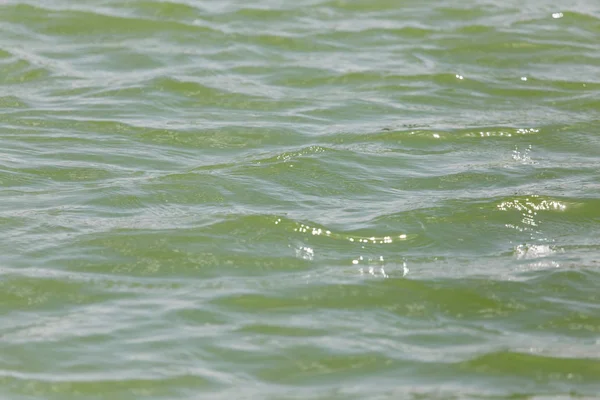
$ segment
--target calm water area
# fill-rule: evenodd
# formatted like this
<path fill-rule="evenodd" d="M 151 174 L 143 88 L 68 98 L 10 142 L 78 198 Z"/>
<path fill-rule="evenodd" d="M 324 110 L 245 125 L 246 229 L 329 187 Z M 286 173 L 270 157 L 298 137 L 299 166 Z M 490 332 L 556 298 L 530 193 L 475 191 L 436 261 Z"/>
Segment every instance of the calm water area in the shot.
<path fill-rule="evenodd" d="M 5 0 L 0 2 L 0 400 L 142 399 L 167 400 L 600 399 L 600 0 L 431 0 Z"/>

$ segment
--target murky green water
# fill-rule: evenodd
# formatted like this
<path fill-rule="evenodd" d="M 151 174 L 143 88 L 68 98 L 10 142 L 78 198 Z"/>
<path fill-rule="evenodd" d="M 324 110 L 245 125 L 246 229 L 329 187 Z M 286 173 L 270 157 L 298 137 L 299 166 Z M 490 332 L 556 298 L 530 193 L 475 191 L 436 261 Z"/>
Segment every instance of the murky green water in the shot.
<path fill-rule="evenodd" d="M 600 2 L 446 0 L 433 2 L 377 0 L 197 0 L 7 1 L 0 2 L 0 397 L 4 399 L 299 399 L 600 398 Z"/>

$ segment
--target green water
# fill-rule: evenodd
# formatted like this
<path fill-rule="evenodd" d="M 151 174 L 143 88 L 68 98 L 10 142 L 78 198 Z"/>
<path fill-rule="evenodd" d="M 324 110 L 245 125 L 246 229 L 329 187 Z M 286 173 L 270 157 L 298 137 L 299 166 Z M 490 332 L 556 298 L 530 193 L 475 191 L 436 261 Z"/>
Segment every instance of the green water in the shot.
<path fill-rule="evenodd" d="M 600 2 L 593 0 L 560 1 L 272 0 L 129 0 L 6 0 L 0 4 L 0 399 L 43 399 L 509 399 L 600 398 Z"/>

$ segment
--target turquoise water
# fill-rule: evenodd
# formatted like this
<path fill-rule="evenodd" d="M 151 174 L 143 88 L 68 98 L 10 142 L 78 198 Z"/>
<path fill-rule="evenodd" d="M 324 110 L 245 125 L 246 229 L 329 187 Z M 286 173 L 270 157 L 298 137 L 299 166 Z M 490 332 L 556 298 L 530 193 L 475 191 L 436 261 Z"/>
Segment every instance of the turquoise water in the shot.
<path fill-rule="evenodd" d="M 0 3 L 0 398 L 11 399 L 508 399 L 600 398 L 600 2 L 445 0 L 432 2 L 378 0 L 144 1 L 7 1 Z"/>

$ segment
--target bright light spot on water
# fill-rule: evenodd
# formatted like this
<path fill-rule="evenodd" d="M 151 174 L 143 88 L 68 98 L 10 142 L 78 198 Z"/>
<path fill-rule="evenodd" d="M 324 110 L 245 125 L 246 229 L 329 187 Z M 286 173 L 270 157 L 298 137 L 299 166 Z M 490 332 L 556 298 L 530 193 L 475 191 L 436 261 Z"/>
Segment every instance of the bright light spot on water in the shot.
<path fill-rule="evenodd" d="M 524 76 L 520 78 L 522 81 L 527 81 L 528 80 L 527 77 Z"/>
<path fill-rule="evenodd" d="M 308 260 L 313 260 L 314 256 L 314 251 L 311 247 L 302 246 L 296 249 L 296 256 L 303 259 Z"/>
<path fill-rule="evenodd" d="M 516 132 L 520 134 L 534 133 L 538 133 L 539 131 L 539 129 L 531 128 L 518 128 Z"/>
<path fill-rule="evenodd" d="M 564 16 L 562 12 L 552 13 L 552 18 L 557 19 L 562 18 Z"/>
<path fill-rule="evenodd" d="M 560 202 L 552 200 L 539 200 L 539 196 L 535 195 L 521 201 L 518 199 L 503 202 L 497 205 L 497 208 L 502 211 L 515 210 L 521 213 L 521 224 L 505 224 L 506 227 L 517 230 L 520 232 L 531 232 L 530 240 L 546 242 L 550 241 L 537 230 L 540 223 L 536 218 L 539 212 L 552 211 L 552 210 L 561 211 L 566 210 L 566 205 Z M 514 247 L 514 254 L 518 260 L 526 260 L 544 258 L 553 254 L 557 251 L 554 246 L 546 244 L 522 244 Z M 528 265 L 528 268 L 546 268 L 550 266 L 555 267 L 560 266 L 555 261 L 544 261 Z"/>
<path fill-rule="evenodd" d="M 548 245 L 533 245 L 523 244 L 515 247 L 515 254 L 518 259 L 526 259 L 546 257 L 556 252 Z"/>
<path fill-rule="evenodd" d="M 531 158 L 530 153 L 532 149 L 532 145 L 529 145 L 523 152 L 519 151 L 518 148 L 514 148 L 512 156 L 513 160 L 518 161 L 524 164 L 535 164 L 535 163 Z"/>
<path fill-rule="evenodd" d="M 464 78 L 464 76 L 457 74 L 456 73 L 456 78 L 460 80 L 463 80 Z"/>
<path fill-rule="evenodd" d="M 436 133 L 434 133 L 433 136 L 435 138 L 440 138 L 440 135 Z"/>
<path fill-rule="evenodd" d="M 497 207 L 500 210 L 505 211 L 511 209 L 518 210 L 527 213 L 532 210 L 537 211 L 547 211 L 551 210 L 562 211 L 566 209 L 566 205 L 558 201 L 550 200 L 543 200 L 537 203 L 527 198 L 523 204 L 517 198 L 513 201 L 508 201 L 500 203 Z"/>
<path fill-rule="evenodd" d="M 367 264 L 367 265 L 358 269 L 361 276 L 367 274 L 375 277 L 390 278 L 385 269 L 384 257 L 380 255 L 378 259 L 374 258 L 368 258 L 366 259 L 362 256 L 356 257 L 358 258 L 351 260 L 353 265 Z M 403 270 L 403 277 L 408 273 L 408 269 L 405 262 L 404 262 L 402 266 Z"/>
<path fill-rule="evenodd" d="M 399 238 L 403 240 L 407 238 L 407 235 L 406 234 L 402 234 L 398 236 L 400 237 Z"/>
<path fill-rule="evenodd" d="M 369 268 L 359 268 L 358 270 L 361 276 L 367 273 L 370 275 L 375 277 L 380 276 L 383 278 L 389 278 L 389 276 L 386 272 L 383 266 L 382 266 L 378 268 L 371 266 L 367 267 Z"/>

